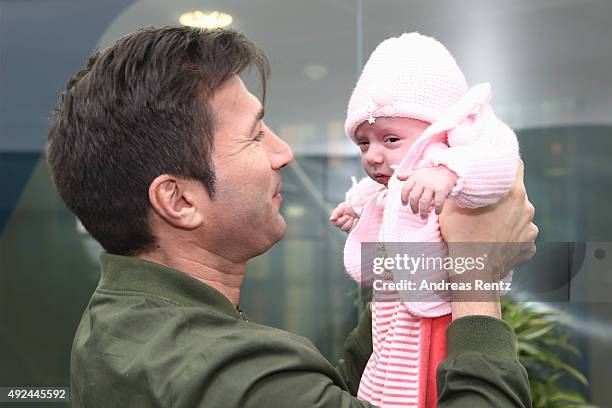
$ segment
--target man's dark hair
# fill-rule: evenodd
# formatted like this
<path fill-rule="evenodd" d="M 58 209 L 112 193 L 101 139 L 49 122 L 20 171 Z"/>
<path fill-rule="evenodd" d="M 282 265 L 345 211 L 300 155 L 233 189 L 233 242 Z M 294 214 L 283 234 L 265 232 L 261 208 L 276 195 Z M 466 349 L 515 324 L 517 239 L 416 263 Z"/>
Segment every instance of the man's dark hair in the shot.
<path fill-rule="evenodd" d="M 148 192 L 149 184 L 162 173 L 199 180 L 213 199 L 215 191 L 215 176 L 211 158 L 215 128 L 215 119 L 210 99 L 227 79 L 255 65 L 261 76 L 264 101 L 269 64 L 264 54 L 242 34 L 227 30 L 206 30 L 181 27 L 144 28 L 121 38 L 112 47 L 93 53 L 85 67 L 69 80 L 53 116 L 48 138 L 47 157 L 56 187 L 63 201 L 95 239 L 110 253 L 134 256 L 150 249 L 156 244 L 148 220 L 150 206 Z"/>

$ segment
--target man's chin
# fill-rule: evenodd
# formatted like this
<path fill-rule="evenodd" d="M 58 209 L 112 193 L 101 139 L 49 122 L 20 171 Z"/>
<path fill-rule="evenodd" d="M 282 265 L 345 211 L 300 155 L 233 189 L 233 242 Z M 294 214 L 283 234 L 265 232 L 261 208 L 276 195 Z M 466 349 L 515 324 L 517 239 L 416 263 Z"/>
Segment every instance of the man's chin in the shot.
<path fill-rule="evenodd" d="M 277 231 L 278 231 L 278 237 L 274 243 L 275 244 L 281 240 L 286 235 L 287 227 L 286 222 L 283 216 L 279 213 L 278 216 L 278 223 L 279 223 Z"/>
<path fill-rule="evenodd" d="M 252 254 L 252 257 L 258 256 L 263 254 L 270 250 L 277 243 L 282 240 L 286 234 L 287 226 L 286 228 L 286 223 L 282 215 L 278 214 L 275 223 L 274 228 L 261 233 L 267 233 L 268 235 L 264 245 L 254 254 Z"/>

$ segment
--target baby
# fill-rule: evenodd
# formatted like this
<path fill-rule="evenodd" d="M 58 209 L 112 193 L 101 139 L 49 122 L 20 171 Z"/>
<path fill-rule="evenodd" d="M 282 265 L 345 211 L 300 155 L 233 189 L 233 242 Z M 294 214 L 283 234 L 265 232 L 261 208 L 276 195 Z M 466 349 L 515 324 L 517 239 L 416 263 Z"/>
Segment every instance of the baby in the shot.
<path fill-rule="evenodd" d="M 490 106 L 491 93 L 489 84 L 481 84 L 469 89 L 463 74 L 446 48 L 435 39 L 415 33 L 384 40 L 374 51 L 366 64 L 350 99 L 345 126 L 346 134 L 360 147 L 363 167 L 368 177 L 358 182 L 353 177 L 353 187 L 347 192 L 345 201 L 337 206 L 330 219 L 336 226 L 349 233 L 344 252 L 344 264 L 350 276 L 363 285 L 371 284 L 374 277 L 371 263 L 365 261 L 381 255 L 379 247 L 366 254 L 361 252 L 363 242 L 413 242 L 412 246 L 443 242 L 438 222 L 445 200 L 450 198 L 462 207 L 473 208 L 490 205 L 510 190 L 514 184 L 519 156 L 518 142 L 512 130 L 498 119 Z M 371 303 L 373 351 L 361 380 L 358 397 L 378 406 L 435 407 L 437 398 L 435 373 L 437 366 L 445 357 L 445 331 L 451 320 L 450 293 L 443 291 L 420 291 L 409 300 L 397 298 L 396 293 L 384 293 L 377 297 Z M 448 271 L 426 270 L 428 282 L 448 281 Z M 436 253 L 427 254 L 444 256 L 445 246 Z"/>

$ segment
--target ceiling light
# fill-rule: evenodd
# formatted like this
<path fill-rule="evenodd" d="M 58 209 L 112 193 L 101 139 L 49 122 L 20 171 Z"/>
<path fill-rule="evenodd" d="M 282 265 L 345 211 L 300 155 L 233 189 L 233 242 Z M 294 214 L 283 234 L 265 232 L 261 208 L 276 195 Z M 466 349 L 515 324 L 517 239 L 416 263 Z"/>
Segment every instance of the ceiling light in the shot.
<path fill-rule="evenodd" d="M 214 11 L 209 14 L 206 14 L 198 10 L 197 11 L 185 13 L 180 16 L 179 22 L 185 26 L 203 28 L 214 28 L 225 27 L 231 24 L 233 20 L 232 16 L 228 14 Z"/>
<path fill-rule="evenodd" d="M 304 67 L 304 73 L 310 80 L 314 81 L 318 81 L 322 79 L 326 76 L 328 72 L 327 68 L 323 65 L 319 64 L 312 64 Z"/>

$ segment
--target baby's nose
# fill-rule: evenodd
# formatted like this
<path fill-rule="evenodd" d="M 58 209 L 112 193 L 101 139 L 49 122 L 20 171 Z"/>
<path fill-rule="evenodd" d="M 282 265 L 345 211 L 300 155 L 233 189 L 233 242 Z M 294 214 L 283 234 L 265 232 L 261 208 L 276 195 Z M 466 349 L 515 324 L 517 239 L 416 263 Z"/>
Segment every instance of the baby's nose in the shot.
<path fill-rule="evenodd" d="M 382 164 L 384 161 L 384 156 L 382 150 L 374 146 L 371 146 L 366 153 L 366 161 L 371 164 Z"/>

